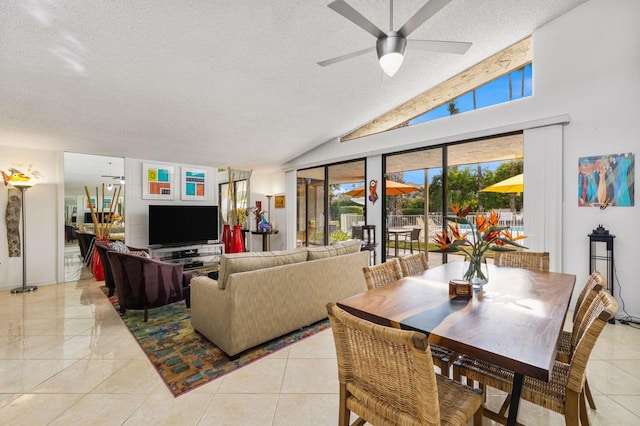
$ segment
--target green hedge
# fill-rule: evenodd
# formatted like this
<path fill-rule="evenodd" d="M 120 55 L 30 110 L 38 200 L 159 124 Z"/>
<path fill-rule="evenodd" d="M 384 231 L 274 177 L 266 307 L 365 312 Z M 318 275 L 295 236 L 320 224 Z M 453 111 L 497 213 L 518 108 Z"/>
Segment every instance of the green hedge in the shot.
<path fill-rule="evenodd" d="M 402 210 L 403 214 L 404 215 L 423 215 L 424 213 L 424 208 L 405 208 Z"/>
<path fill-rule="evenodd" d="M 339 209 L 339 214 L 357 214 L 362 215 L 363 213 L 363 207 L 359 206 L 341 206 Z"/>

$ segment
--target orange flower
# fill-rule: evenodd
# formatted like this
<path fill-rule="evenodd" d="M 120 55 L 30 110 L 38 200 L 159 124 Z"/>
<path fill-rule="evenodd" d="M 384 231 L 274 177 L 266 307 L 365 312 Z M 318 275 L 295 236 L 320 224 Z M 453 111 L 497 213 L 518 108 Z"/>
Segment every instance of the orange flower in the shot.
<path fill-rule="evenodd" d="M 448 230 L 444 229 L 433 237 L 433 240 L 438 246 L 440 252 L 461 252 L 471 258 L 481 259 L 488 250 L 510 250 L 506 246 L 521 247 L 516 241 L 525 238 L 525 236 L 514 237 L 506 226 L 499 226 L 500 214 L 491 210 L 488 215 L 480 212 L 475 214 L 473 223 L 465 217 L 470 213 L 471 207 L 463 209 L 457 204 L 451 205 L 451 209 L 456 215 L 447 219 L 453 222 L 448 225 Z M 469 226 L 471 232 L 461 232 L 460 224 Z"/>
<path fill-rule="evenodd" d="M 462 210 L 461 209 L 459 205 L 460 204 L 450 204 L 450 207 L 455 215 L 458 217 L 462 218 L 466 217 L 469 213 L 471 209 L 471 208 L 470 204 L 466 209 Z"/>
<path fill-rule="evenodd" d="M 446 229 L 443 229 L 442 233 L 438 234 L 436 234 L 433 238 L 435 242 L 439 247 L 442 250 L 446 250 L 450 248 L 452 244 L 452 242 L 449 238 Z"/>

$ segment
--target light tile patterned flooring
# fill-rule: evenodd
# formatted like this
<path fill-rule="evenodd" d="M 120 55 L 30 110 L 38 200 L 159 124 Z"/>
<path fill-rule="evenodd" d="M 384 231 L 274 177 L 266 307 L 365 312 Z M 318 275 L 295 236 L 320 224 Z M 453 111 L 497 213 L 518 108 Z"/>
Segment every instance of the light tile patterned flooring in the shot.
<path fill-rule="evenodd" d="M 0 425 L 68 425 L 72 424 L 117 425 L 337 425 L 338 390 L 336 362 L 331 330 L 324 331 L 177 398 L 172 396 L 100 289 L 92 278 L 61 284 L 41 287 L 33 294 L 13 295 L 6 291 L 0 292 Z M 607 325 L 592 355 L 587 374 L 599 409 L 589 413 L 592 425 L 640 425 L 640 330 L 626 325 Z M 519 421 L 531 425 L 564 425 L 562 416 L 523 402 L 520 409 Z M 501 401 L 495 390 L 488 397 L 490 406 L 496 409 Z M 485 418 L 485 425 L 494 424 Z"/>

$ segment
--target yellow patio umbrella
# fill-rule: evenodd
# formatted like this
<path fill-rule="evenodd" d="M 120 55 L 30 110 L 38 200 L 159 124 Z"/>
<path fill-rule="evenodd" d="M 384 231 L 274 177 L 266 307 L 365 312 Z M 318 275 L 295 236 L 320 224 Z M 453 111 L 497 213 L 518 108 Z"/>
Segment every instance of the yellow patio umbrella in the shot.
<path fill-rule="evenodd" d="M 481 192 L 513 193 L 523 192 L 524 188 L 523 178 L 523 174 L 519 174 L 489 186 L 481 190 Z"/>
<path fill-rule="evenodd" d="M 386 195 L 399 195 L 413 192 L 420 191 L 420 188 L 410 185 L 398 182 L 387 180 L 386 183 Z M 361 197 L 365 195 L 365 186 L 361 186 L 353 189 L 344 193 L 344 195 L 355 197 Z"/>

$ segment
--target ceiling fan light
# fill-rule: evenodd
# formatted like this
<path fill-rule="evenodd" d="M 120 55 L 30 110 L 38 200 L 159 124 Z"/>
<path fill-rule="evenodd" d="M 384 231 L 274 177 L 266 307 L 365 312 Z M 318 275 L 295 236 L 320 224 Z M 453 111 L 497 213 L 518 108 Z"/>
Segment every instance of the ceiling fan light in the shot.
<path fill-rule="evenodd" d="M 385 73 L 391 77 L 397 72 L 401 65 L 403 61 L 404 56 L 399 53 L 389 53 L 380 58 L 379 61 L 381 67 Z"/>
<path fill-rule="evenodd" d="M 112 183 L 108 183 L 110 184 L 107 184 L 107 190 L 109 191 L 113 190 L 114 186 Z"/>
<path fill-rule="evenodd" d="M 398 71 L 403 61 L 407 42 L 405 38 L 396 32 L 390 32 L 386 37 L 378 40 L 376 47 L 380 65 L 381 67 L 387 75 L 392 76 Z"/>

